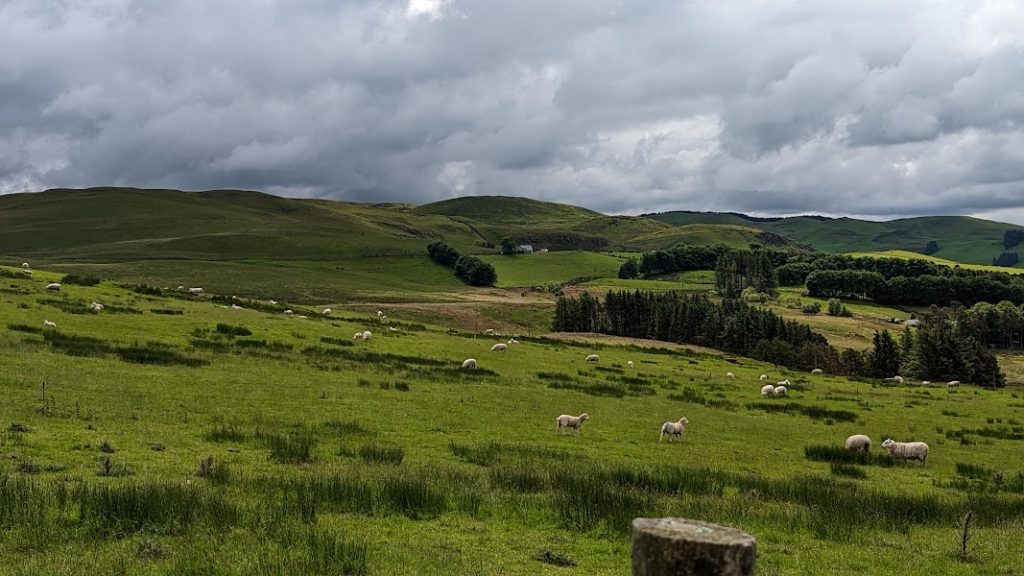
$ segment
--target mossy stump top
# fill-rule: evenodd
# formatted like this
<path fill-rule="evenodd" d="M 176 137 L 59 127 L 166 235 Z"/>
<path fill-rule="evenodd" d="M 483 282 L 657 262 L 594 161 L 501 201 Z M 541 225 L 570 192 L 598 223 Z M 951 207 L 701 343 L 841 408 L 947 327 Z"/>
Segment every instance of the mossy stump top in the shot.
<path fill-rule="evenodd" d="M 755 574 L 756 541 L 752 536 L 740 530 L 704 522 L 675 518 L 650 519 L 637 517 L 632 524 L 632 576 L 749 576 Z"/>

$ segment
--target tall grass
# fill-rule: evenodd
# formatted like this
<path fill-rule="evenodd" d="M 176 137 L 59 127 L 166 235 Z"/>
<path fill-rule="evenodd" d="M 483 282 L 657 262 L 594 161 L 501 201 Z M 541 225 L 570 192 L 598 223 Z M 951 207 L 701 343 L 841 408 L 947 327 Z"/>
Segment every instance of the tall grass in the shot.
<path fill-rule="evenodd" d="M 831 445 L 809 445 L 804 448 L 805 457 L 809 460 L 863 465 L 872 465 L 886 467 L 892 467 L 896 461 L 886 453 L 873 453 L 851 450 L 844 447 Z"/>
<path fill-rule="evenodd" d="M 281 463 L 297 464 L 308 463 L 312 461 L 312 451 L 318 442 L 314 437 L 302 433 L 297 434 L 266 434 L 261 438 L 269 450 L 271 460 Z"/>
<path fill-rule="evenodd" d="M 362 446 L 358 450 L 358 455 L 365 464 L 376 464 L 400 465 L 404 458 L 404 450 L 400 447 L 390 447 L 373 444 L 367 444 Z"/>

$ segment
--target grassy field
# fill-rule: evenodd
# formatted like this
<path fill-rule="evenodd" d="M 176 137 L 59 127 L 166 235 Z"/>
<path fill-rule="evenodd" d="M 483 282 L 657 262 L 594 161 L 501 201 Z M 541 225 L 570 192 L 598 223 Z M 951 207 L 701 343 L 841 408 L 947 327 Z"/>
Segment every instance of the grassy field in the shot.
<path fill-rule="evenodd" d="M 43 288 L 61 275 L 37 271 L 29 280 L 8 268 L 0 292 L 0 448 L 6 456 L 0 475 L 0 574 L 576 574 L 622 574 L 630 571 L 628 523 L 635 516 L 684 516 L 738 526 L 759 538 L 759 574 L 901 574 L 1015 574 L 1024 571 L 1020 543 L 1024 537 L 1024 403 L 1017 388 L 995 391 L 881 385 L 794 372 L 747 360 L 736 363 L 684 349 L 647 348 L 599 337 L 585 344 L 523 337 L 504 354 L 488 352 L 499 337 L 445 330 L 403 316 L 402 307 L 385 308 L 392 323 L 380 325 L 372 308 L 335 309 L 330 319 L 293 303 L 294 315 L 264 301 L 189 299 L 176 293 L 140 294 L 105 283 L 95 287 L 67 286 L 57 295 Z M 927 441 L 932 448 L 926 467 L 872 458 L 867 465 L 816 460 L 847 456 L 829 449 L 853 433 L 868 433 L 878 446 L 885 435 Z M 760 398 L 760 373 L 793 381 L 790 398 Z M 691 421 L 682 443 L 658 442 L 660 423 L 684 416 Z M 555 416 L 584 411 L 591 415 L 579 435 L 557 435 Z M 957 525 L 969 509 L 976 517 L 968 557 L 959 558 Z M 492 315 L 508 315 L 497 295 L 481 291 L 477 300 L 494 299 Z M 480 361 L 475 373 L 458 369 L 467 356 Z M 371 340 L 352 340 L 353 332 L 370 329 Z M 586 353 L 600 353 L 597 366 L 582 362 Z M 99 313 L 88 310 L 92 300 L 107 306 Z"/>
<path fill-rule="evenodd" d="M 493 265 L 498 275 L 498 287 L 527 287 L 563 283 L 576 278 L 615 278 L 624 259 L 605 253 L 570 251 L 512 255 L 508 256 L 494 255 L 481 257 Z"/>

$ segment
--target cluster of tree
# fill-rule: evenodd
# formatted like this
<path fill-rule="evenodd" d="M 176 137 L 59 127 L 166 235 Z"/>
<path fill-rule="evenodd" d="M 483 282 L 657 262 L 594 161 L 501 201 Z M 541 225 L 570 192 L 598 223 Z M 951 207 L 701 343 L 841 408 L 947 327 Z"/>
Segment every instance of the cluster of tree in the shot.
<path fill-rule="evenodd" d="M 937 381 L 959 380 L 989 387 L 1005 386 L 1005 379 L 994 356 L 975 334 L 978 329 L 945 311 L 930 314 L 915 331 L 907 330 L 897 343 L 887 330 L 876 334 L 870 351 L 838 350 L 827 343 L 826 339 L 803 324 L 785 320 L 768 310 L 750 306 L 740 300 L 726 299 L 717 304 L 703 295 L 637 292 L 608 292 L 602 301 L 586 293 L 577 298 L 560 297 L 557 302 L 553 327 L 556 331 L 589 332 L 702 345 L 799 369 L 821 368 L 831 373 L 853 376 L 884 378 L 900 374 L 914 378 Z M 1009 304 L 1003 306 L 1003 313 L 1010 315 L 1007 305 L 1017 310 L 1016 324 L 1005 329 L 1024 333 L 1024 312 Z M 980 319 L 992 312 L 981 307 L 977 312 Z"/>
<path fill-rule="evenodd" d="M 437 241 L 427 245 L 427 254 L 434 262 L 453 269 L 456 276 L 464 282 L 472 286 L 493 286 L 497 280 L 497 275 L 493 266 L 477 257 L 470 255 L 463 255 L 443 242 Z"/>
<path fill-rule="evenodd" d="M 726 298 L 736 298 L 748 288 L 752 288 L 759 293 L 771 295 L 776 295 L 776 280 L 774 267 L 768 254 L 762 250 L 755 251 L 731 251 L 722 253 L 718 258 L 715 269 L 716 290 Z"/>
<path fill-rule="evenodd" d="M 994 266 L 1011 267 L 1018 263 L 1020 261 L 1018 252 L 1003 251 L 998 257 L 993 258 L 992 263 Z"/>
<path fill-rule="evenodd" d="M 557 331 L 578 332 L 595 332 L 621 336 L 702 345 L 794 367 L 806 367 L 813 364 L 815 353 L 799 353 L 804 349 L 816 350 L 828 346 L 825 338 L 803 324 L 785 320 L 769 310 L 748 305 L 740 300 L 724 300 L 719 304 L 702 295 L 694 294 L 637 292 L 608 292 L 602 302 L 586 293 L 577 298 L 562 297 L 557 300 L 553 329 Z"/>
<path fill-rule="evenodd" d="M 940 249 L 938 242 L 934 240 L 930 240 L 926 245 L 922 252 L 925 255 L 931 255 L 937 253 Z"/>
<path fill-rule="evenodd" d="M 978 302 L 997 302 L 1006 300 L 1019 304 L 1024 302 L 1024 285 L 1011 280 L 1008 275 L 989 274 L 898 276 L 887 279 L 878 273 L 858 270 L 818 270 L 810 274 L 805 281 L 809 296 L 832 298 L 869 299 L 883 304 L 924 306 L 948 304 L 955 301 L 968 306 Z"/>
<path fill-rule="evenodd" d="M 1015 230 L 1007 230 L 1004 234 L 1002 245 L 1007 249 L 1013 248 L 1024 241 L 1024 230 Z"/>
<path fill-rule="evenodd" d="M 766 255 L 774 268 L 785 264 L 791 256 L 788 252 L 755 246 L 750 250 L 739 250 L 723 244 L 718 244 L 712 246 L 682 245 L 663 250 L 645 252 L 634 264 L 624 263 L 625 270 L 620 270 L 620 278 L 652 277 L 661 275 L 694 270 L 715 270 L 720 257 L 738 252 L 753 252 Z M 632 271 L 635 264 L 635 273 Z"/>
<path fill-rule="evenodd" d="M 1024 307 L 1018 306 L 1008 301 L 1003 301 L 996 304 L 981 302 L 967 308 L 957 306 L 941 309 L 934 306 L 929 313 L 934 316 L 941 315 L 988 347 L 1010 351 L 1024 350 Z"/>
<path fill-rule="evenodd" d="M 812 256 L 800 255 L 793 256 L 786 264 L 777 268 L 779 284 L 786 286 L 798 286 L 804 284 L 808 276 L 815 271 L 861 271 L 877 273 L 886 279 L 902 276 L 942 275 L 959 273 L 954 269 L 921 259 L 855 257 L 832 254 L 821 254 Z"/>

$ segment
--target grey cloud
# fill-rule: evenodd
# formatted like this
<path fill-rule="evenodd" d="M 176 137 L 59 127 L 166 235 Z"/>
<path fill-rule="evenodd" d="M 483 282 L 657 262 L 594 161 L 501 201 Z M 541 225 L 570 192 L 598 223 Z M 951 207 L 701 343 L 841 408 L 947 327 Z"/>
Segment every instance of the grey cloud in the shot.
<path fill-rule="evenodd" d="M 968 212 L 1023 221 L 1024 208 L 1024 9 L 1009 2 L 869 1 L 829 5 L 803 2 L 590 0 L 499 2 L 476 0 L 298 0 L 292 1 L 0 0 L 0 193 L 59 186 L 122 185 L 187 188 L 254 188 L 291 196 L 426 202 L 462 194 L 518 194 L 628 214 L 677 208 L 749 211 L 765 214 L 807 212 L 877 216 Z"/>

